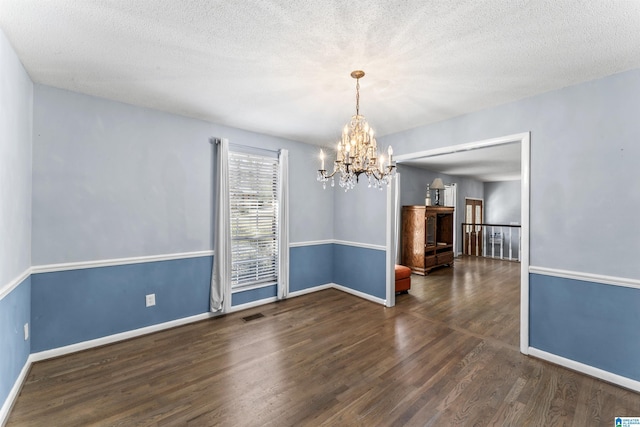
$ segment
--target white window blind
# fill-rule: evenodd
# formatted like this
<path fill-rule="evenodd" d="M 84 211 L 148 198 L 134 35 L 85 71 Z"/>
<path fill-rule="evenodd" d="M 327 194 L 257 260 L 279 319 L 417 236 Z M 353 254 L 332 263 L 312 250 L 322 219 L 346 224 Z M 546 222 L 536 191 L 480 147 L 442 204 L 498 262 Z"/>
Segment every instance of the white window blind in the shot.
<path fill-rule="evenodd" d="M 233 289 L 277 281 L 278 263 L 278 216 L 277 186 L 278 182 L 278 159 L 239 152 L 229 152 L 229 177 L 230 197 L 232 264 L 231 281 Z"/>

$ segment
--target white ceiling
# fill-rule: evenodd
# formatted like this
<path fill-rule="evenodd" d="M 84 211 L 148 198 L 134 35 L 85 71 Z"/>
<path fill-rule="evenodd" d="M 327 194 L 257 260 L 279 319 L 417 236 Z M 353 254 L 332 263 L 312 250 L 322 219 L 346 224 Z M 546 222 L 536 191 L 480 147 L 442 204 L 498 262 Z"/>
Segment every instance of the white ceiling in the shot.
<path fill-rule="evenodd" d="M 506 181 L 519 180 L 521 176 L 521 143 L 518 142 L 451 153 L 428 157 L 423 157 L 402 161 L 402 164 L 450 175 L 470 178 L 484 182 Z"/>
<path fill-rule="evenodd" d="M 182 0 L 0 0 L 0 24 L 34 82 L 310 143 L 329 144 L 338 138 L 341 128 L 355 111 L 354 82 L 349 75 L 353 69 L 364 69 L 367 74 L 361 82 L 361 111 L 381 136 L 623 71 L 640 67 L 640 1 L 606 0 L 589 1 L 569 0 L 492 0 L 482 1 L 372 0 L 367 2 L 332 0 Z"/>

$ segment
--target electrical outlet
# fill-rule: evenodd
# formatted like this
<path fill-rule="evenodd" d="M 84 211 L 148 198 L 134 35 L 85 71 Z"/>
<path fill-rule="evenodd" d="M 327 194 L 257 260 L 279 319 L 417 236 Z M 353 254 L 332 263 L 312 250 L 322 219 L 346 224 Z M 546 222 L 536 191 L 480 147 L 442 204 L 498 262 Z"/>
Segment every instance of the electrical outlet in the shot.
<path fill-rule="evenodd" d="M 24 326 L 24 339 L 27 340 L 29 339 L 29 323 L 25 323 Z"/>
<path fill-rule="evenodd" d="M 155 306 L 156 302 L 155 298 L 155 294 L 147 294 L 146 297 L 146 307 L 148 307 Z"/>

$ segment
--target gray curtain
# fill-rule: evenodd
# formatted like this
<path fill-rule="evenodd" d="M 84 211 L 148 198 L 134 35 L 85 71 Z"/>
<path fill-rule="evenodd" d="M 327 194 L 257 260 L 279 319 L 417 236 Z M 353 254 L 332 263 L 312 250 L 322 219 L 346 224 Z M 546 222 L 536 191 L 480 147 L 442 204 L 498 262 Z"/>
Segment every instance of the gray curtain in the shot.
<path fill-rule="evenodd" d="M 231 250 L 230 227 L 229 186 L 229 168 L 228 164 L 229 142 L 225 138 L 217 140 L 215 146 L 217 155 L 216 168 L 215 212 L 214 227 L 214 258 L 211 285 L 210 300 L 210 311 L 225 313 L 231 305 Z"/>
<path fill-rule="evenodd" d="M 278 161 L 279 163 L 279 179 L 278 186 L 279 218 L 278 231 L 279 235 L 278 250 L 278 258 L 279 262 L 278 271 L 278 288 L 277 295 L 278 299 L 284 299 L 288 296 L 289 290 L 289 215 L 288 156 L 288 150 L 283 149 L 279 151 Z"/>

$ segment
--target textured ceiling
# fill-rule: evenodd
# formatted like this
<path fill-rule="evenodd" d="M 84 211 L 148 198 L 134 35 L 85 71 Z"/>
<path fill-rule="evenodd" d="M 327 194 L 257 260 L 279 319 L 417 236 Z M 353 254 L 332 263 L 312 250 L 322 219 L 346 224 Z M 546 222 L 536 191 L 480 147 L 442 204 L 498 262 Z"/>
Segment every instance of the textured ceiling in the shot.
<path fill-rule="evenodd" d="M 455 176 L 470 178 L 485 182 L 521 180 L 521 144 L 518 142 L 463 151 L 434 156 L 417 158 L 402 161 L 402 164 Z"/>
<path fill-rule="evenodd" d="M 364 69 L 367 74 L 361 82 L 361 110 L 380 136 L 634 68 L 640 68 L 640 1 L 495 0 L 479 1 L 374 0 L 366 2 L 330 0 L 181 1 L 169 0 L 0 0 L 0 24 L 34 82 L 306 142 L 328 145 L 338 138 L 341 128 L 355 111 L 353 69 Z"/>

